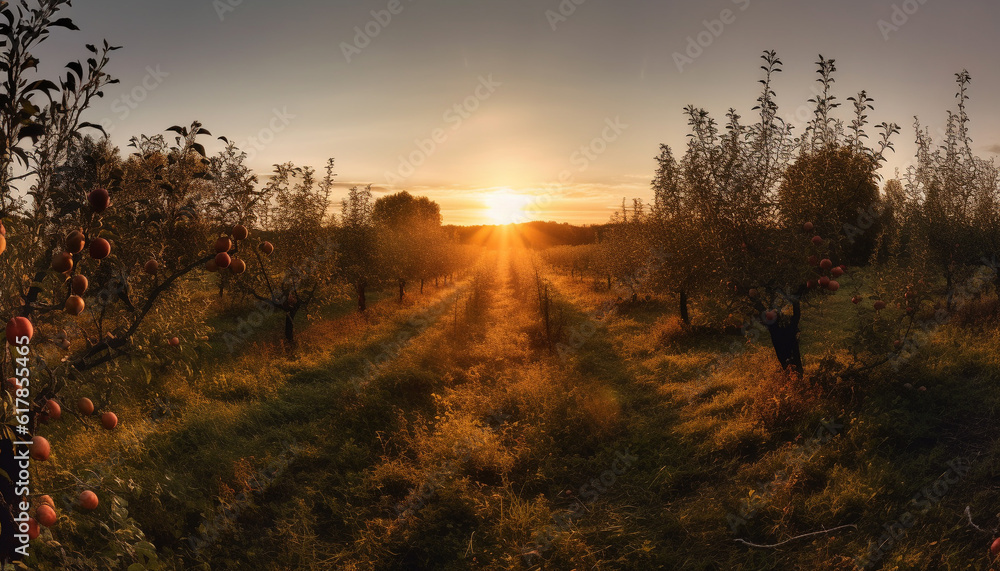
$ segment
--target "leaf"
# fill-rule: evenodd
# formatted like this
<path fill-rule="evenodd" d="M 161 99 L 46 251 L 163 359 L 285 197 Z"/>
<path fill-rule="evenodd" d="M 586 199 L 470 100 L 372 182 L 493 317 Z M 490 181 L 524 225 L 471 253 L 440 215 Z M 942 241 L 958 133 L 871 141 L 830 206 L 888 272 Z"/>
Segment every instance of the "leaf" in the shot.
<path fill-rule="evenodd" d="M 18 133 L 18 140 L 30 137 L 33 143 L 37 143 L 38 138 L 44 134 L 45 130 L 41 124 L 35 123 L 31 123 L 22 127 L 21 128 Z"/>
<path fill-rule="evenodd" d="M 208 157 L 207 156 L 206 150 L 204 146 L 198 143 L 192 143 L 192 148 L 195 150 L 204 157 Z"/>
<path fill-rule="evenodd" d="M 93 128 L 98 130 L 102 132 L 106 137 L 108 134 L 103 127 L 103 126 L 96 124 L 88 122 L 81 122 L 78 129 L 87 128 Z"/>
<path fill-rule="evenodd" d="M 132 563 L 127 569 L 127 571 L 145 571 L 146 567 L 143 565 L 139 563 Z"/>
<path fill-rule="evenodd" d="M 61 18 L 50 23 L 50 26 L 55 26 L 64 27 L 71 30 L 79 30 L 79 28 L 73 23 L 71 19 L 67 18 Z"/>

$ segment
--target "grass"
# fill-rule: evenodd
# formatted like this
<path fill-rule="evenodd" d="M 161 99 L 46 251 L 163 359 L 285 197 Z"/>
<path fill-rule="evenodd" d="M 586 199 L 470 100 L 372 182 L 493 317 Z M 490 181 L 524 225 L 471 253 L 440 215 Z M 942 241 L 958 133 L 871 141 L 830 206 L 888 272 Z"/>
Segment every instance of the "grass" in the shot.
<path fill-rule="evenodd" d="M 965 319 L 941 327 L 898 372 L 887 366 L 843 389 L 849 329 L 856 312 L 849 295 L 836 295 L 804 308 L 801 343 L 807 368 L 803 379 L 789 381 L 777 368 L 765 334 L 749 345 L 741 337 L 680 326 L 672 304 L 657 299 L 622 304 L 606 315 L 615 294 L 546 269 L 554 327 L 546 340 L 531 265 L 523 253 L 501 252 L 481 261 L 456 288 L 429 293 L 407 308 L 382 298 L 364 321 L 342 306 L 301 328 L 299 350 L 293 358 L 259 337 L 234 357 L 216 344 L 189 379 L 175 373 L 167 384 L 178 411 L 159 420 L 141 420 L 141 402 L 123 410 L 123 429 L 107 433 L 54 425 L 55 469 L 44 473 L 46 489 L 75 489 L 88 468 L 119 460 L 100 480 L 103 502 L 96 515 L 116 521 L 109 534 L 75 514 L 42 536 L 86 552 L 85 534 L 97 531 L 96 541 L 134 545 L 147 538 L 166 568 L 245 569 L 662 569 L 845 570 L 882 542 L 885 555 L 871 567 L 890 570 L 987 569 L 990 535 L 971 528 L 962 513 L 968 505 L 978 526 L 995 527 L 1000 431 L 993 422 L 1000 404 L 995 388 L 1000 372 L 1000 333 L 995 322 Z M 221 518 L 225 522 L 195 557 L 184 546 Z M 39 550 L 38 569 L 69 568 L 52 545 Z M 409 320 L 422 307 L 441 307 L 437 319 L 424 327 Z M 890 544 L 882 537 L 887 526 L 912 519 L 912 526 Z M 373 359 L 382 361 L 359 393 L 352 382 Z M 129 555 L 104 568 L 127 567 L 136 556 Z M 850 524 L 833 533 L 807 534 Z"/>

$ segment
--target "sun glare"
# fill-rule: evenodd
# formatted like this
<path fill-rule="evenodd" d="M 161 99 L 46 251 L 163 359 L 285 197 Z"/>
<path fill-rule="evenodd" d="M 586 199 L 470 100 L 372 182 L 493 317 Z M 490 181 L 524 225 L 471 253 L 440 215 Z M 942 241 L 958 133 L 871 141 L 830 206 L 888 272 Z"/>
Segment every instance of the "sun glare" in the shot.
<path fill-rule="evenodd" d="M 502 225 L 519 223 L 528 221 L 526 209 L 531 202 L 531 197 L 516 194 L 508 190 L 502 190 L 485 197 L 484 203 L 488 218 L 495 224 Z"/>

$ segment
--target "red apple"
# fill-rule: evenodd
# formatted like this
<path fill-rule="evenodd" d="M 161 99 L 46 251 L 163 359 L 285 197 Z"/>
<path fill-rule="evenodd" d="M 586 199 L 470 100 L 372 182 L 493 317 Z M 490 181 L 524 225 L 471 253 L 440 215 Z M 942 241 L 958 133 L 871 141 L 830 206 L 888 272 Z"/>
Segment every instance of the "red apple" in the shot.
<path fill-rule="evenodd" d="M 9 320 L 6 329 L 6 336 L 8 344 L 18 346 L 17 339 L 26 337 L 29 342 L 34 333 L 32 324 L 27 318 L 18 316 Z"/>
<path fill-rule="evenodd" d="M 818 256 L 814 255 L 811 255 L 807 260 L 810 266 L 816 266 L 819 264 L 819 260 Z"/>
<path fill-rule="evenodd" d="M 74 316 L 80 315 L 85 310 L 85 303 L 83 298 L 77 295 L 70 295 L 66 302 L 64 308 L 67 313 Z"/>
<path fill-rule="evenodd" d="M 89 284 L 88 279 L 84 276 L 79 274 L 72 277 L 71 288 L 73 294 L 81 296 L 87 291 Z"/>
<path fill-rule="evenodd" d="M 88 200 L 92 210 L 96 213 L 101 213 L 107 209 L 110 203 L 110 196 L 108 190 L 102 188 L 98 188 L 89 193 Z"/>
<path fill-rule="evenodd" d="M 93 491 L 87 490 L 80 494 L 79 499 L 80 506 L 88 510 L 93 510 L 97 508 L 99 503 L 97 495 Z"/>
<path fill-rule="evenodd" d="M 236 225 L 232 231 L 232 235 L 234 239 L 238 241 L 246 239 L 248 237 L 249 233 L 248 229 L 242 225 Z"/>
<path fill-rule="evenodd" d="M 36 511 L 37 522 L 46 527 L 50 527 L 56 523 L 57 519 L 57 515 L 53 508 L 47 505 L 40 505 Z"/>
<path fill-rule="evenodd" d="M 112 430 L 116 427 L 118 423 L 118 419 L 116 414 L 112 412 L 106 412 L 101 415 L 101 422 L 103 427 L 108 430 Z"/>
<path fill-rule="evenodd" d="M 816 287 L 817 283 L 813 280 L 809 280 L 806 285 L 808 289 L 813 289 Z"/>
<path fill-rule="evenodd" d="M 147 261 L 144 266 L 144 270 L 147 274 L 152 275 L 156 275 L 158 271 L 158 261 L 150 259 L 152 260 Z"/>
<path fill-rule="evenodd" d="M 995 557 L 1000 556 L 1000 537 L 997 537 L 992 543 L 990 547 L 990 553 Z"/>
<path fill-rule="evenodd" d="M 840 283 L 834 280 L 830 280 L 826 286 L 829 291 L 834 292 L 838 291 L 840 287 Z"/>
<path fill-rule="evenodd" d="M 876 311 L 880 311 L 886 307 L 886 302 L 879 300 L 875 302 L 874 303 L 874 308 Z"/>
<path fill-rule="evenodd" d="M 823 276 L 819 278 L 819 286 L 822 288 L 827 288 L 831 282 L 830 278 L 825 276 Z"/>
<path fill-rule="evenodd" d="M 861 298 L 858 296 L 854 296 L 851 300 L 853 304 L 858 304 L 861 302 Z"/>
<path fill-rule="evenodd" d="M 91 241 L 89 250 L 90 256 L 94 259 L 100 260 L 105 258 L 110 255 L 111 250 L 111 246 L 109 242 L 102 238 L 96 238 Z"/>
<path fill-rule="evenodd" d="M 820 268 L 823 270 L 830 270 L 833 266 L 833 264 L 831 260 L 827 259 L 824 259 L 820 261 Z"/>
<path fill-rule="evenodd" d="M 216 252 L 220 253 L 227 252 L 231 250 L 233 245 L 231 240 L 226 237 L 220 237 L 217 241 L 215 247 Z"/>
<path fill-rule="evenodd" d="M 6 239 L 4 235 L 0 235 L 0 254 L 4 254 L 2 253 L 6 250 L 7 244 L 7 243 Z"/>
<path fill-rule="evenodd" d="M 48 417 L 54 420 L 60 419 L 61 415 L 61 407 L 59 403 L 54 399 L 48 399 L 43 407 L 43 410 Z"/>
<path fill-rule="evenodd" d="M 219 268 L 214 259 L 210 260 L 206 263 L 206 270 L 210 272 L 218 272 Z"/>
<path fill-rule="evenodd" d="M 32 442 L 30 448 L 30 454 L 31 458 L 42 461 L 46 460 L 50 457 L 51 448 L 50 444 L 46 438 L 37 435 L 32 438 Z"/>
<path fill-rule="evenodd" d="M 232 273 L 238 275 L 244 273 L 246 270 L 246 265 L 244 261 L 240 259 L 233 259 L 229 268 Z"/>
<path fill-rule="evenodd" d="M 29 540 L 33 540 L 37 538 L 40 533 L 40 528 L 38 522 L 33 518 L 29 517 L 28 522 L 28 534 Z"/>
<path fill-rule="evenodd" d="M 748 295 L 752 298 L 756 298 L 758 294 L 758 291 L 755 289 L 751 288 L 748 293 Z"/>
<path fill-rule="evenodd" d="M 216 255 L 215 260 L 214 260 L 218 268 L 223 269 L 227 268 L 231 265 L 232 260 L 228 253 L 224 252 L 221 252 Z"/>
<path fill-rule="evenodd" d="M 82 252 L 85 246 L 85 236 L 80 230 L 74 230 L 68 234 L 65 243 L 65 250 L 71 254 L 76 254 Z"/>
<path fill-rule="evenodd" d="M 765 313 L 765 323 L 769 325 L 775 323 L 778 317 L 778 313 L 774 310 L 770 310 Z"/>
<path fill-rule="evenodd" d="M 822 237 L 817 235 L 812 238 L 812 243 L 817 246 L 821 245 L 823 241 Z"/>
<path fill-rule="evenodd" d="M 178 337 L 172 337 L 168 342 L 168 344 L 172 347 L 177 347 L 180 345 L 180 341 Z"/>
<path fill-rule="evenodd" d="M 903 343 L 901 339 L 898 339 L 894 340 L 893 345 L 896 350 L 898 350 L 902 347 Z"/>
<path fill-rule="evenodd" d="M 831 270 L 831 276 L 835 278 L 839 278 L 840 277 L 844 274 L 844 269 L 843 271 L 840 267 L 836 267 Z"/>
<path fill-rule="evenodd" d="M 73 258 L 68 252 L 61 252 L 53 255 L 51 266 L 56 271 L 62 273 L 71 271 L 73 267 Z"/>
<path fill-rule="evenodd" d="M 83 397 L 78 402 L 78 409 L 80 413 L 86 416 L 92 415 L 95 409 L 93 402 L 89 398 Z"/>
<path fill-rule="evenodd" d="M 803 230 L 806 232 L 811 232 L 813 231 L 815 226 L 812 222 L 806 222 L 803 226 Z"/>
<path fill-rule="evenodd" d="M 259 247 L 262 252 L 266 255 L 270 255 L 274 249 L 274 245 L 266 241 L 261 243 Z"/>

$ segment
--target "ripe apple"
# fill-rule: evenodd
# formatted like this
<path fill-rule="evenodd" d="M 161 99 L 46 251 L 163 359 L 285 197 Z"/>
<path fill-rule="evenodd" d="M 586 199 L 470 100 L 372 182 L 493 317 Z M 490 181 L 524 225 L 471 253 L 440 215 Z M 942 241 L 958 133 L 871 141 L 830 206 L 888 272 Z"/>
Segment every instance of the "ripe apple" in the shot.
<path fill-rule="evenodd" d="M 806 285 L 808 289 L 813 289 L 815 288 L 817 284 L 816 281 L 812 280 L 808 280 Z"/>
<path fill-rule="evenodd" d="M 34 332 L 32 323 L 27 318 L 18 316 L 10 319 L 6 327 L 6 336 L 8 344 L 18 346 L 17 339 L 23 337 L 28 337 L 29 343 Z"/>
<path fill-rule="evenodd" d="M 232 231 L 232 235 L 235 240 L 244 240 L 248 238 L 249 232 L 245 226 L 241 225 L 236 225 Z"/>
<path fill-rule="evenodd" d="M 895 339 L 893 343 L 894 349 L 898 350 L 899 349 L 901 348 L 903 344 L 902 340 L 898 339 Z"/>
<path fill-rule="evenodd" d="M 43 410 L 48 417 L 54 420 L 60 419 L 61 415 L 61 405 L 54 399 L 49 399 L 43 406 Z"/>
<path fill-rule="evenodd" d="M 80 506 L 88 510 L 93 510 L 97 508 L 99 501 L 97 495 L 93 491 L 87 490 L 80 494 L 79 499 Z"/>
<path fill-rule="evenodd" d="M 238 275 L 244 273 L 246 270 L 246 266 L 245 262 L 241 259 L 233 259 L 229 268 L 232 273 Z"/>
<path fill-rule="evenodd" d="M 101 415 L 101 422 L 103 427 L 108 430 L 112 430 L 116 427 L 118 423 L 118 419 L 115 413 L 111 412 L 106 412 Z"/>
<path fill-rule="evenodd" d="M 3 254 L 6 249 L 7 244 L 6 239 L 4 235 L 0 235 L 0 254 Z"/>
<path fill-rule="evenodd" d="M 70 254 L 76 254 L 82 252 L 85 246 L 86 239 L 83 233 L 77 229 L 68 234 L 65 243 L 65 250 Z"/>
<path fill-rule="evenodd" d="M 859 304 L 861 302 L 861 298 L 858 296 L 853 296 L 851 300 L 855 305 Z"/>
<path fill-rule="evenodd" d="M 822 237 L 817 235 L 812 238 L 812 243 L 817 246 L 821 245 L 823 241 Z"/>
<path fill-rule="evenodd" d="M 823 270 L 830 270 L 833 266 L 832 261 L 828 259 L 824 259 L 820 261 L 820 268 Z"/>
<path fill-rule="evenodd" d="M 209 260 L 206 264 L 206 270 L 210 272 L 218 272 L 219 268 L 215 260 L 213 259 Z"/>
<path fill-rule="evenodd" d="M 40 505 L 47 505 L 55 509 L 54 501 L 51 496 L 47 495 L 41 495 L 38 500 Z"/>
<path fill-rule="evenodd" d="M 751 288 L 748 293 L 748 295 L 752 298 L 756 298 L 758 294 L 758 291 L 755 289 Z"/>
<path fill-rule="evenodd" d="M 269 242 L 265 241 L 260 244 L 260 249 L 265 255 L 269 255 L 273 252 L 274 248 L 273 244 Z"/>
<path fill-rule="evenodd" d="M 81 296 L 87 291 L 89 284 L 88 279 L 84 276 L 79 274 L 72 277 L 71 288 L 73 294 Z"/>
<path fill-rule="evenodd" d="M 227 268 L 231 265 L 232 260 L 228 253 L 224 252 L 221 252 L 216 255 L 215 260 L 214 260 L 218 268 L 223 269 Z"/>
<path fill-rule="evenodd" d="M 839 278 L 840 277 L 844 274 L 844 270 L 843 270 L 839 267 L 834 267 L 831 271 L 831 276 L 835 278 Z"/>
<path fill-rule="evenodd" d="M 29 540 L 33 540 L 37 538 L 40 533 L 40 528 L 38 522 L 34 518 L 30 517 L 28 519 L 28 534 Z"/>
<path fill-rule="evenodd" d="M 843 264 L 838 267 L 844 272 L 846 272 L 848 268 L 846 264 Z"/>
<path fill-rule="evenodd" d="M 180 345 L 180 341 L 178 337 L 174 337 L 168 340 L 168 344 L 172 347 L 177 347 Z"/>
<path fill-rule="evenodd" d="M 810 266 L 816 266 L 819 264 L 819 260 L 818 256 L 814 255 L 811 255 L 807 260 Z"/>
<path fill-rule="evenodd" d="M 838 291 L 840 287 L 840 283 L 834 280 L 830 280 L 826 286 L 829 291 L 834 292 Z"/>
<path fill-rule="evenodd" d="M 158 262 L 155 260 L 148 260 L 144 266 L 144 270 L 147 274 L 154 275 L 158 272 Z"/>
<path fill-rule="evenodd" d="M 829 277 L 823 276 L 819 278 L 819 285 L 820 287 L 825 289 L 826 288 L 830 285 L 831 281 Z"/>
<path fill-rule="evenodd" d="M 50 444 L 46 438 L 37 435 L 32 438 L 32 442 L 30 448 L 30 454 L 31 458 L 42 461 L 48 460 L 51 450 Z"/>
<path fill-rule="evenodd" d="M 806 232 L 811 232 L 813 231 L 815 226 L 812 222 L 806 222 L 803 226 L 803 230 Z"/>
<path fill-rule="evenodd" d="M 886 302 L 879 300 L 875 302 L 874 303 L 874 308 L 876 311 L 880 311 L 886 307 Z"/>
<path fill-rule="evenodd" d="M 778 317 L 778 313 L 774 310 L 770 310 L 765 313 L 765 323 L 770 325 L 776 322 Z"/>
<path fill-rule="evenodd" d="M 103 259 L 110 255 L 111 249 L 110 243 L 106 240 L 102 238 L 96 238 L 91 241 L 89 252 L 92 258 L 99 260 Z"/>
<path fill-rule="evenodd" d="M 215 247 L 216 252 L 221 253 L 227 252 L 231 250 L 233 246 L 232 242 L 229 238 L 225 237 L 220 237 L 217 241 Z"/>
<path fill-rule="evenodd" d="M 92 415 L 95 409 L 93 402 L 89 398 L 83 397 L 78 402 L 78 409 L 80 413 L 86 416 Z"/>
<path fill-rule="evenodd" d="M 54 255 L 52 259 L 52 268 L 56 271 L 62 273 L 71 271 L 73 267 L 73 260 L 71 255 L 66 252 L 61 252 Z"/>
<path fill-rule="evenodd" d="M 40 505 L 36 511 L 37 522 L 46 527 L 50 527 L 56 523 L 57 519 L 57 515 L 53 508 L 47 505 Z"/>
<path fill-rule="evenodd" d="M 85 303 L 83 298 L 77 295 L 71 295 L 67 300 L 64 308 L 67 313 L 74 316 L 80 315 L 85 310 Z"/>
<path fill-rule="evenodd" d="M 98 188 L 89 193 L 88 200 L 92 210 L 96 213 L 101 213 L 109 207 L 110 201 L 110 196 L 108 190 L 103 188 Z"/>
<path fill-rule="evenodd" d="M 1000 556 L 1000 536 L 991 543 L 990 550 L 991 554 L 995 557 Z"/>

